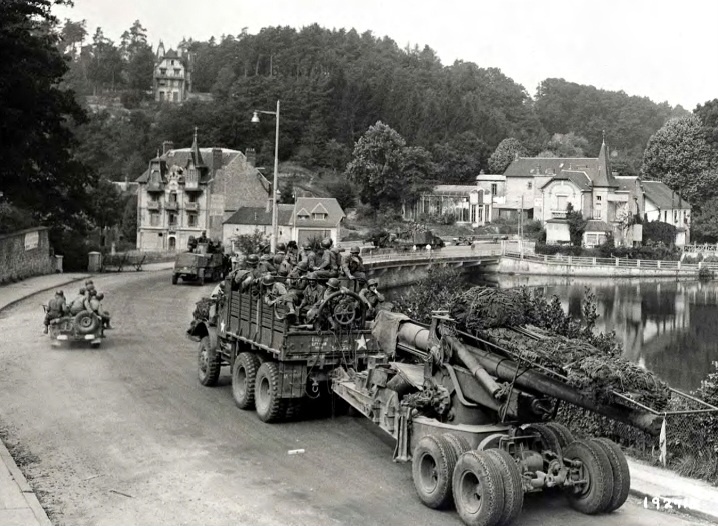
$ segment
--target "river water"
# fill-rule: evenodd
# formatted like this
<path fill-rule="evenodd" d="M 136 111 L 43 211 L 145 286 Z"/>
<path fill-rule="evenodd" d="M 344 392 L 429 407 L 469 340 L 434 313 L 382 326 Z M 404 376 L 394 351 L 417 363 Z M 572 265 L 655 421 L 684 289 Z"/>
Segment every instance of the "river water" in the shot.
<path fill-rule="evenodd" d="M 707 373 L 713 370 L 712 362 L 718 361 L 718 282 L 707 282 L 648 279 L 565 278 L 509 276 L 500 276 L 498 285 L 503 288 L 524 285 L 541 288 L 547 296 L 555 295 L 559 297 L 566 312 L 575 318 L 581 317 L 581 303 L 585 288 L 589 287 L 596 294 L 598 317 L 597 328 L 601 331 L 615 331 L 624 348 L 624 357 L 653 371 L 675 388 L 688 391 L 697 388 Z"/>

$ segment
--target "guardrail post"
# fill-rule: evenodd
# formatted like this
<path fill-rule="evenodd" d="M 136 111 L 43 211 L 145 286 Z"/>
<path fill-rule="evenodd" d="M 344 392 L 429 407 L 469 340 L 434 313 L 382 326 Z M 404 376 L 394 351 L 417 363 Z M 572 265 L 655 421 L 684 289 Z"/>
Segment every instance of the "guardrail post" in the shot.
<path fill-rule="evenodd" d="M 657 268 L 660 269 L 661 267 L 661 260 L 657 260 Z"/>
<path fill-rule="evenodd" d="M 618 267 L 619 267 L 619 258 L 615 258 L 615 266 Z"/>
<path fill-rule="evenodd" d="M 680 270 L 681 268 L 681 261 L 679 260 L 678 262 L 677 269 Z"/>
<path fill-rule="evenodd" d="M 637 268 L 640 268 L 641 264 L 640 266 L 641 260 L 639 260 L 641 259 L 637 260 Z"/>
<path fill-rule="evenodd" d="M 544 263 L 547 264 L 548 260 L 548 256 L 545 254 L 543 257 Z"/>
<path fill-rule="evenodd" d="M 572 256 L 568 256 L 568 265 L 571 266 L 572 264 Z"/>
<path fill-rule="evenodd" d="M 700 270 L 702 268 L 702 264 L 703 262 L 701 261 L 699 262 L 698 263 L 698 269 Z"/>
<path fill-rule="evenodd" d="M 596 267 L 597 261 L 596 257 L 593 257 L 592 260 L 592 265 Z"/>

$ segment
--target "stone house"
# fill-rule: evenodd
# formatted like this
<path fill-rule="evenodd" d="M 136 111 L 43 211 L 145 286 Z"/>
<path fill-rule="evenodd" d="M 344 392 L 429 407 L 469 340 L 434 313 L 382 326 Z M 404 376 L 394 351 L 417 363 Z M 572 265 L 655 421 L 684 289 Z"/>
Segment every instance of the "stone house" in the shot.
<path fill-rule="evenodd" d="M 294 205 L 280 204 L 278 210 L 278 242 L 286 242 L 293 240 L 301 244 L 313 238 L 321 239 L 329 237 L 337 244 L 341 238 L 341 223 L 345 216 L 344 212 L 335 198 L 298 197 Z M 224 235 L 225 243 L 229 245 L 236 236 L 247 234 L 252 234 L 257 230 L 269 236 L 272 230 L 271 205 L 264 207 L 241 207 L 224 222 Z"/>
<path fill-rule="evenodd" d="M 148 169 L 136 181 L 138 185 L 138 223 L 137 248 L 146 251 L 163 251 L 184 250 L 190 236 L 198 237 L 204 230 L 211 239 L 222 239 L 224 221 L 242 207 L 266 207 L 271 193 L 271 185 L 253 165 L 254 151 L 248 150 L 246 155 L 236 150 L 221 148 L 199 148 L 196 129 L 191 148 L 174 149 L 172 143 L 164 142 L 163 153 L 150 161 Z"/>
<path fill-rule="evenodd" d="M 155 101 L 180 103 L 187 99 L 188 95 L 191 91 L 191 56 L 187 53 L 180 54 L 176 51 L 172 49 L 165 51 L 164 43 L 160 42 L 157 50 L 153 75 L 153 92 Z"/>

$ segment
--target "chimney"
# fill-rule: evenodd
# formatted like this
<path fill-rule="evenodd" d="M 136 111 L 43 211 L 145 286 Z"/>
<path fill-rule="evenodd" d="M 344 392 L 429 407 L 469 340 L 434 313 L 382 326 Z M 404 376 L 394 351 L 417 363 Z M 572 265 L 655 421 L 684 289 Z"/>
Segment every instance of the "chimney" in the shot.
<path fill-rule="evenodd" d="M 167 154 L 167 152 L 174 149 L 174 145 L 172 141 L 163 141 L 162 146 L 162 153 L 163 155 Z"/>
<path fill-rule="evenodd" d="M 221 148 L 212 148 L 212 168 L 213 172 L 217 172 L 218 170 L 222 168 L 223 154 Z"/>
<path fill-rule="evenodd" d="M 245 154 L 247 161 L 252 167 L 256 167 L 256 150 L 253 148 L 247 148 L 245 152 Z"/>

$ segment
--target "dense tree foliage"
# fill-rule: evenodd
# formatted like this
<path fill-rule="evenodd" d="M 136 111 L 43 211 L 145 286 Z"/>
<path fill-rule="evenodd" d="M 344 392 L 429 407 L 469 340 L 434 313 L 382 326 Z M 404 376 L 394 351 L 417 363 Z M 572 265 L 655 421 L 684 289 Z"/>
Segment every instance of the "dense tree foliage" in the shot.
<path fill-rule="evenodd" d="M 702 105 L 698 105 L 694 113 L 700 120 L 705 132 L 705 137 L 708 143 L 714 148 L 718 149 L 718 98 L 711 100 Z"/>
<path fill-rule="evenodd" d="M 502 141 L 490 157 L 488 163 L 491 173 L 498 174 L 503 173 L 506 169 L 517 156 L 523 156 L 527 154 L 526 150 L 519 140 L 515 138 L 507 138 Z"/>
<path fill-rule="evenodd" d="M 672 246 L 675 241 L 676 231 L 676 227 L 668 223 L 657 221 L 652 221 L 643 223 L 643 244 L 660 243 L 667 246 Z"/>

